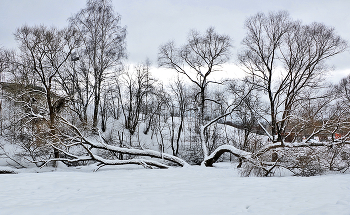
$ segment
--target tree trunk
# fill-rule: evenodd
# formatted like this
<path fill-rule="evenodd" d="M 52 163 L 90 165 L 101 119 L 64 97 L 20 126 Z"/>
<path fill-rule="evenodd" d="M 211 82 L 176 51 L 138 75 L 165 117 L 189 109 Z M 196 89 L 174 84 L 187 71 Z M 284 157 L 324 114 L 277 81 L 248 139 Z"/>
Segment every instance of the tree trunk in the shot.
<path fill-rule="evenodd" d="M 51 83 L 49 83 L 49 85 L 46 89 L 47 92 L 46 97 L 49 111 L 50 123 L 49 127 L 51 136 L 53 137 L 53 144 L 55 144 L 55 139 L 56 141 L 55 134 L 56 134 L 54 126 L 55 120 L 55 112 L 54 107 L 52 103 L 51 92 Z M 59 158 L 59 152 L 55 147 L 54 150 L 54 157 L 55 159 Z M 57 163 L 55 160 L 53 163 L 53 167 L 57 167 Z M 49 81 L 51 81 L 50 79 Z"/>
<path fill-rule="evenodd" d="M 94 96 L 94 106 L 93 123 L 93 128 L 95 129 L 97 128 L 98 120 L 99 107 L 100 99 L 100 81 L 99 79 L 97 84 L 96 84 Z"/>

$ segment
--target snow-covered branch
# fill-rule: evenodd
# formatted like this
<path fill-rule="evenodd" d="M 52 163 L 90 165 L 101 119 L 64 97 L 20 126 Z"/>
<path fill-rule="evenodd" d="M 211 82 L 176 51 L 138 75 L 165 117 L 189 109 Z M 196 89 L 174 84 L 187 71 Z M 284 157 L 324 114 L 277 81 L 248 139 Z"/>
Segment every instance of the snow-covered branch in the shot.
<path fill-rule="evenodd" d="M 63 123 L 71 127 L 78 135 L 82 140 L 84 145 L 85 144 L 86 144 L 94 148 L 102 149 L 107 150 L 114 152 L 125 154 L 140 156 L 144 156 L 162 159 L 173 162 L 181 166 L 188 166 L 189 164 L 185 161 L 175 156 L 166 153 L 162 153 L 157 151 L 151 150 L 145 150 L 125 148 L 114 146 L 107 144 L 103 141 L 103 142 L 92 140 L 90 140 L 82 135 L 79 129 L 75 126 L 70 123 L 65 119 L 61 117 L 60 118 Z M 156 164 L 160 167 L 161 165 Z M 156 165 L 154 162 L 154 166 Z M 111 165 L 113 164 L 108 164 Z"/>
<path fill-rule="evenodd" d="M 246 159 L 251 159 L 252 154 L 249 152 L 244 151 L 236 148 L 236 147 L 229 145 L 221 145 L 223 146 L 219 146 L 215 151 L 205 158 L 202 164 L 206 166 L 210 166 L 218 160 L 223 153 L 228 152 L 235 156 L 239 158 Z"/>

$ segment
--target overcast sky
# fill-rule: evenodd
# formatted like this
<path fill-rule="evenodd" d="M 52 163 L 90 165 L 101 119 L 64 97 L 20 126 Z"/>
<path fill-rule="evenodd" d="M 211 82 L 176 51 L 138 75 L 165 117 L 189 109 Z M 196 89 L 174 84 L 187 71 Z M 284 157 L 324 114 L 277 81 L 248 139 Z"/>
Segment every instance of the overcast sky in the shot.
<path fill-rule="evenodd" d="M 335 27 L 337 33 L 350 42 L 350 0 L 113 0 L 114 10 L 122 16 L 121 24 L 127 26 L 127 49 L 130 63 L 143 62 L 147 57 L 152 61 L 153 65 L 157 65 L 157 55 L 159 46 L 171 40 L 180 45 L 185 42 L 190 29 L 196 29 L 203 32 L 212 25 L 220 33 L 229 35 L 234 40 L 231 63 L 236 63 L 236 55 L 240 48 L 240 43 L 245 35 L 244 22 L 246 18 L 260 12 L 268 13 L 270 11 L 288 10 L 293 19 L 301 20 L 305 24 L 313 22 L 322 22 L 329 26 Z M 0 46 L 7 48 L 15 48 L 17 45 L 14 39 L 13 34 L 17 28 L 25 24 L 32 25 L 44 24 L 48 26 L 67 27 L 67 19 L 85 6 L 86 0 L 0 0 Z M 335 81 L 350 73 L 350 54 L 349 50 L 328 62 L 336 67 L 332 77 Z"/>

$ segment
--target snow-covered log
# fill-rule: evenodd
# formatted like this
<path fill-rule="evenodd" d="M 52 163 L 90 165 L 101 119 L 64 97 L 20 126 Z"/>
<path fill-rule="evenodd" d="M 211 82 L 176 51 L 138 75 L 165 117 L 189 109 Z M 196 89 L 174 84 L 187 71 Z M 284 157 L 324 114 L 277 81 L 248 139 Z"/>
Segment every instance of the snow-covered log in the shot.
<path fill-rule="evenodd" d="M 78 162 L 83 161 L 95 161 L 99 162 L 99 167 L 110 165 L 121 165 L 132 164 L 141 165 L 147 168 L 157 167 L 158 168 L 165 169 L 169 168 L 168 166 L 156 161 L 149 160 L 143 159 L 139 159 L 119 160 L 113 160 L 105 159 L 101 157 L 95 155 L 92 157 L 88 156 L 84 156 L 76 158 L 77 159 L 60 158 L 56 158 L 43 161 L 37 161 L 33 162 L 39 164 L 39 168 L 44 166 L 50 162 L 55 162 L 60 161 L 70 163 Z"/>
<path fill-rule="evenodd" d="M 149 157 L 162 159 L 173 162 L 181 166 L 188 166 L 189 164 L 185 161 L 175 156 L 166 153 L 162 153 L 157 151 L 151 150 L 144 150 L 129 148 L 124 148 L 107 144 L 106 144 L 102 138 L 100 141 L 92 140 L 83 136 L 79 129 L 75 126 L 70 123 L 64 118 L 60 117 L 63 123 L 67 125 L 73 129 L 82 141 L 82 144 L 87 151 L 88 149 L 84 144 L 88 145 L 94 148 L 107 150 L 113 152 L 132 155 Z M 132 162 L 136 164 L 140 164 L 145 163 L 149 165 L 155 166 L 163 168 L 167 168 L 163 164 L 139 159 L 122 161 L 123 160 L 112 161 L 106 160 L 102 160 L 102 158 L 95 155 L 89 151 L 90 156 L 95 160 L 99 161 L 108 165 L 116 165 L 127 164 L 127 162 Z"/>
<path fill-rule="evenodd" d="M 243 101 L 243 99 L 249 94 L 246 94 L 235 107 L 231 108 L 231 110 L 222 115 L 215 118 L 209 122 L 202 126 L 200 132 L 201 132 L 201 136 L 202 148 L 204 156 L 204 161 L 203 159 L 202 165 L 209 167 L 213 165 L 220 157 L 223 153 L 228 152 L 232 154 L 237 157 L 245 159 L 250 159 L 251 157 L 251 153 L 238 149 L 231 145 L 223 145 L 219 147 L 213 152 L 209 155 L 205 140 L 205 132 L 207 128 L 221 119 L 233 113 L 236 109 Z"/>
<path fill-rule="evenodd" d="M 248 152 L 238 149 L 235 147 L 231 145 L 223 145 L 217 148 L 217 149 L 204 159 L 203 163 L 202 164 L 208 167 L 213 165 L 220 157 L 223 153 L 227 152 L 239 158 L 246 159 L 246 160 L 251 159 L 251 155 L 253 155 L 249 152 Z"/>

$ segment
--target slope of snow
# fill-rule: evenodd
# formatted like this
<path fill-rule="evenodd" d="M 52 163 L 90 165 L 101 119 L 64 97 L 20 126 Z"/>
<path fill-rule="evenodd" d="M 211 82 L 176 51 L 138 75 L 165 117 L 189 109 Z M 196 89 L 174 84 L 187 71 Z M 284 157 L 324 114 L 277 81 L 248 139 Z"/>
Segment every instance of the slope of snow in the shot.
<path fill-rule="evenodd" d="M 11 214 L 82 214 L 86 215 L 91 214 L 140 214 L 144 215 L 167 214 L 192 214 L 286 214 L 350 214 L 350 175 L 329 175 L 313 177 L 283 177 L 261 178 L 254 177 L 246 178 L 238 177 L 238 173 L 231 164 L 217 164 L 216 168 L 208 168 L 197 166 L 164 170 L 151 170 L 128 166 L 106 168 L 94 173 L 89 169 L 81 169 L 73 171 L 69 169 L 60 169 L 54 172 L 32 173 L 22 173 L 14 175 L 0 175 L 0 214 L 4 215 Z"/>

